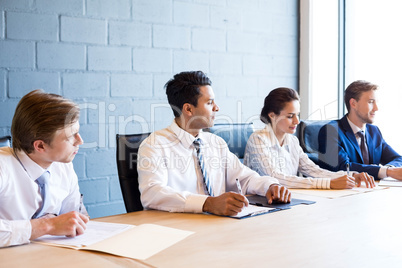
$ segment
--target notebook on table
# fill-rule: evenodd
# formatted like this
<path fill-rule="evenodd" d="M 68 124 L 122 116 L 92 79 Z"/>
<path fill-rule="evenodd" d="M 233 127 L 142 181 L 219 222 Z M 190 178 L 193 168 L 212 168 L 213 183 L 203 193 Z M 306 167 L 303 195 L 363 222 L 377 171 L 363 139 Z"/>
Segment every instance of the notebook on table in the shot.
<path fill-rule="evenodd" d="M 290 203 L 285 203 L 273 202 L 272 204 L 268 204 L 268 202 L 265 196 L 253 195 L 251 196 L 247 196 L 249 203 L 253 205 L 266 207 L 280 209 L 288 209 L 292 206 L 302 204 L 308 205 L 316 203 L 317 202 L 313 201 L 301 199 L 292 198 Z"/>

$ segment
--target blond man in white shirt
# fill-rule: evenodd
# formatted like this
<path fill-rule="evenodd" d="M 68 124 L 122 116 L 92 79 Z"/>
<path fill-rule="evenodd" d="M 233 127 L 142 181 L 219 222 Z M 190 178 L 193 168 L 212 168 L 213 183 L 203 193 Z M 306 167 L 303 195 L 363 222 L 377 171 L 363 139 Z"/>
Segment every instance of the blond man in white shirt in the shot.
<path fill-rule="evenodd" d="M 74 171 L 71 163 L 78 151 L 79 147 L 83 142 L 79 134 L 79 109 L 76 104 L 57 95 L 45 93 L 39 89 L 29 93 L 22 98 L 17 106 L 13 119 L 11 128 L 13 148 L 7 147 L 0 148 L 0 247 L 24 244 L 45 234 L 54 235 L 63 235 L 73 237 L 84 233 L 88 219 L 86 215 L 79 213 L 80 210 L 85 211 L 81 202 L 77 176 Z M 47 174 L 46 194 L 38 181 L 43 174 Z"/>
<path fill-rule="evenodd" d="M 255 172 L 241 164 L 237 157 L 229 151 L 226 142 L 214 134 L 201 131 L 205 128 L 213 126 L 215 115 L 219 110 L 209 78 L 202 71 L 196 72 L 183 72 L 176 75 L 166 85 L 166 91 L 169 103 L 172 107 L 175 118 L 169 127 L 151 134 L 140 146 L 138 158 L 139 187 L 141 194 L 141 201 L 145 208 L 162 210 L 174 212 L 186 212 L 199 213 L 206 212 L 218 215 L 235 215 L 241 211 L 244 206 L 248 206 L 248 202 L 244 194 L 255 194 L 266 196 L 270 204 L 275 200 L 281 202 L 290 202 L 291 195 L 287 188 L 280 185 L 276 179 L 268 176 L 260 176 Z M 204 169 L 202 169 L 198 159 L 198 153 L 194 142 L 197 138 L 201 140 Z M 243 194 L 237 192 L 236 179 L 240 182 Z"/>

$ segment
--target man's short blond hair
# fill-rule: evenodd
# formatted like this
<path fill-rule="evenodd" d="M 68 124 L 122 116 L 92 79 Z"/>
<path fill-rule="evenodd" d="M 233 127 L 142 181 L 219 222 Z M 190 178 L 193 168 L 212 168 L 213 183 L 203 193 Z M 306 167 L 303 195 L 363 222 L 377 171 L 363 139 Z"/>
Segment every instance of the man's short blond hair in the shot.
<path fill-rule="evenodd" d="M 16 108 L 11 127 L 12 140 L 13 150 L 22 150 L 28 154 L 34 151 L 33 143 L 37 140 L 41 140 L 48 144 L 50 144 L 57 130 L 63 129 L 79 120 L 79 114 L 80 110 L 77 104 L 56 94 L 46 93 L 42 90 L 38 89 L 30 92 L 20 100 Z"/>

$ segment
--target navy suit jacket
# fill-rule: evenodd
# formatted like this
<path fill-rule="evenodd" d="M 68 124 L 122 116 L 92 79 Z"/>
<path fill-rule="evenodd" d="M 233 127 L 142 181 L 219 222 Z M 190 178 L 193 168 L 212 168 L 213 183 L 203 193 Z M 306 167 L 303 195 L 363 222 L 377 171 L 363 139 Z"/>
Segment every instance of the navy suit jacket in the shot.
<path fill-rule="evenodd" d="M 402 157 L 385 142 L 378 127 L 370 124 L 366 124 L 366 138 L 369 154 L 369 165 L 363 164 L 363 160 L 360 149 L 354 134 L 345 115 L 342 119 L 332 121 L 320 129 L 318 138 L 319 140 L 319 165 L 323 168 L 333 171 L 346 170 L 347 163 L 349 163 L 351 171 L 366 172 L 378 180 L 378 173 L 380 168 L 379 164 L 383 165 L 402 166 Z"/>

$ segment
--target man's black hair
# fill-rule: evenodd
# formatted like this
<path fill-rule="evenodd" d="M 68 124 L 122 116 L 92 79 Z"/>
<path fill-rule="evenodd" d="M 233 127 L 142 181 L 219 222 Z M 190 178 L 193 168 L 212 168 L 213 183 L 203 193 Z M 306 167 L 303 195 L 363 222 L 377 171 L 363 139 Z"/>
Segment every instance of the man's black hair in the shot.
<path fill-rule="evenodd" d="M 188 72 L 182 72 L 177 74 L 170 80 L 165 84 L 166 92 L 169 103 L 173 111 L 175 117 L 180 117 L 182 109 L 184 104 L 187 103 L 197 106 L 198 100 L 200 93 L 200 86 L 204 86 L 212 84 L 211 80 L 201 71 L 192 71 Z"/>

